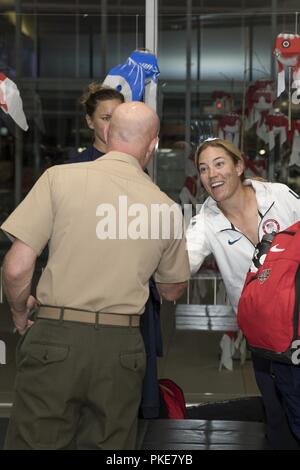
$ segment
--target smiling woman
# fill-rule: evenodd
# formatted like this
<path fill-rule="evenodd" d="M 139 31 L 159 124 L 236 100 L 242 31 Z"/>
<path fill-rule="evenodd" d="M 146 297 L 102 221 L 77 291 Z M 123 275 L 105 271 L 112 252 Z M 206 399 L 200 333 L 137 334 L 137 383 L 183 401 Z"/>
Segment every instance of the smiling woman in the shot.
<path fill-rule="evenodd" d="M 200 144 L 197 149 L 195 155 L 195 164 L 201 174 L 200 165 L 200 156 L 204 150 L 208 148 L 223 149 L 226 153 L 232 160 L 235 165 L 242 164 L 244 169 L 245 163 L 242 154 L 238 148 L 235 145 L 228 141 L 216 138 L 209 138 Z M 245 180 L 244 170 L 240 176 L 241 181 Z"/>
<path fill-rule="evenodd" d="M 244 166 L 242 160 L 235 163 L 229 153 L 221 147 L 217 148 L 211 147 L 206 147 L 201 153 L 198 160 L 198 166 L 200 174 L 200 180 L 206 190 L 212 198 L 220 203 L 229 199 L 239 190 L 243 191 L 243 186 L 240 177 L 244 170 Z"/>
<path fill-rule="evenodd" d="M 253 189 L 242 182 L 245 180 L 244 171 L 245 166 L 242 155 L 235 145 L 229 142 L 218 139 L 213 139 L 204 142 L 197 150 L 196 155 L 196 164 L 200 174 L 200 181 L 209 195 L 217 202 L 218 206 L 230 221 L 234 225 L 238 227 L 255 245 L 258 241 L 256 225 L 257 219 L 257 206 Z M 244 206 L 239 204 L 242 202 L 247 206 L 247 212 L 244 211 Z"/>
<path fill-rule="evenodd" d="M 240 151 L 232 143 L 219 139 L 214 139 L 203 142 L 196 152 L 195 162 L 199 172 L 201 182 L 207 191 L 209 196 L 204 203 L 199 214 L 193 218 L 187 231 L 187 244 L 191 269 L 192 273 L 197 272 L 206 256 L 212 253 L 214 255 L 223 279 L 230 302 L 236 312 L 237 307 L 246 274 L 249 269 L 256 244 L 267 231 L 270 223 L 279 231 L 284 229 L 300 219 L 300 202 L 286 185 L 245 179 L 243 158 Z M 280 448 L 281 443 L 287 439 L 283 431 L 286 427 L 286 419 L 285 412 L 279 399 L 279 393 L 270 374 L 270 362 L 253 354 L 253 363 L 258 386 L 262 394 L 267 416 L 267 435 L 273 448 Z"/>

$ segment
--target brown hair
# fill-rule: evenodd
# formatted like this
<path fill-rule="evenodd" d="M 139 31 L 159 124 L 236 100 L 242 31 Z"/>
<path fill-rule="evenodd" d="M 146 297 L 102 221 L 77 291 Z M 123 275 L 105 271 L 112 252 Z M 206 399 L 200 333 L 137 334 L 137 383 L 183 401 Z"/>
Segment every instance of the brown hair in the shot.
<path fill-rule="evenodd" d="M 232 143 L 226 140 L 216 138 L 214 139 L 209 139 L 201 143 L 198 147 L 195 154 L 195 164 L 198 171 L 199 171 L 199 158 L 201 154 L 206 148 L 211 147 L 216 147 L 223 148 L 226 152 L 232 159 L 235 165 L 239 162 L 241 162 L 245 165 L 244 159 L 242 154 L 238 148 Z M 245 177 L 244 172 L 240 175 L 241 181 L 245 181 Z"/>
<path fill-rule="evenodd" d="M 100 83 L 96 82 L 91 82 L 88 86 L 79 100 L 80 104 L 84 107 L 86 114 L 92 117 L 97 107 L 98 103 L 103 101 L 110 100 L 118 100 L 123 104 L 125 100 L 123 94 L 117 90 L 106 86 L 104 86 Z"/>

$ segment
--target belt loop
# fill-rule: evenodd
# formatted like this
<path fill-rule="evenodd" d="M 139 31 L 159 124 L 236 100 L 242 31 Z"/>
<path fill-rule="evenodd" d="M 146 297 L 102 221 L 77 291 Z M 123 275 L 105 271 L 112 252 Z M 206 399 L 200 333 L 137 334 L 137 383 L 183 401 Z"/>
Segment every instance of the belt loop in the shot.
<path fill-rule="evenodd" d="M 65 307 L 63 307 L 65 306 L 61 307 L 60 312 L 59 322 L 62 323 L 63 323 L 64 319 L 64 311 Z"/>
<path fill-rule="evenodd" d="M 134 316 L 130 315 L 129 316 L 129 326 L 131 329 L 132 325 L 132 317 Z"/>
<path fill-rule="evenodd" d="M 99 328 L 99 324 L 100 312 L 98 311 L 99 312 L 95 312 L 95 317 L 96 315 L 95 322 L 95 329 L 98 330 Z"/>

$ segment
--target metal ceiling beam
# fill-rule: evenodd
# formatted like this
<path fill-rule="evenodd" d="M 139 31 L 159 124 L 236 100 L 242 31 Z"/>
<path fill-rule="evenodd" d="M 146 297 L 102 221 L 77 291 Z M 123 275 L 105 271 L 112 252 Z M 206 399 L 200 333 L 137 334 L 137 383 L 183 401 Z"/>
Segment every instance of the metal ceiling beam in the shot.
<path fill-rule="evenodd" d="M 193 5 L 192 14 L 197 16 L 201 15 L 201 19 L 215 18 L 217 16 L 221 17 L 235 15 L 240 16 L 242 9 L 242 14 L 246 16 L 269 15 L 272 11 L 272 5 L 266 7 L 261 5 L 261 0 L 255 2 L 251 0 L 247 2 L 244 8 L 235 2 L 226 1 L 226 5 L 218 0 L 215 4 L 210 0 L 208 5 Z M 42 2 L 38 2 L 22 0 L 22 13 L 32 13 L 37 6 L 37 13 L 60 13 L 65 12 L 70 14 L 70 10 L 74 6 L 74 2 L 54 1 Z M 108 14 L 120 14 L 120 13 L 132 15 L 145 13 L 145 3 L 137 0 L 134 4 L 125 1 L 122 6 L 118 1 L 114 4 L 110 3 L 108 6 Z M 159 14 L 168 16 L 177 15 L 186 15 L 186 9 L 185 3 L 181 0 L 173 0 L 168 4 L 159 5 Z M 92 13 L 99 16 L 99 0 L 93 3 L 80 2 L 79 7 L 79 13 Z M 282 7 L 278 6 L 277 10 L 278 14 L 287 13 L 293 13 L 299 9 L 299 0 L 291 1 L 286 1 Z M 10 3 L 5 3 L 0 5 L 0 11 L 12 11 L 14 1 Z M 71 14 L 75 14 L 72 9 Z"/>
<path fill-rule="evenodd" d="M 145 3 L 145 47 L 157 56 L 158 34 L 158 0 L 146 0 Z M 150 175 L 155 182 L 156 180 L 156 159 L 152 157 L 152 159 L 147 167 Z M 147 85 L 145 91 L 145 102 L 147 103 L 149 100 L 149 89 L 150 85 Z M 155 100 L 155 103 L 151 103 L 151 106 L 156 110 L 157 108 L 157 104 Z"/>

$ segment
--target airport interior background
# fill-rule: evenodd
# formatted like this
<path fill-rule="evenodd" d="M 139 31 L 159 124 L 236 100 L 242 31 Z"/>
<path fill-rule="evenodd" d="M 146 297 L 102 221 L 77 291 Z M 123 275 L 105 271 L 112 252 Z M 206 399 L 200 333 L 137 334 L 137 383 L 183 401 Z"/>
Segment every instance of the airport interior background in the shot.
<path fill-rule="evenodd" d="M 125 62 L 133 51 L 147 49 L 156 54 L 159 70 L 156 107 L 161 121 L 159 146 L 150 173 L 159 187 L 178 203 L 201 204 L 206 196 L 198 183 L 193 160 L 195 149 L 202 140 L 215 136 L 225 137 L 236 143 L 244 154 L 248 175 L 288 184 L 295 191 L 300 190 L 300 101 L 297 94 L 297 84 L 286 69 L 286 89 L 277 97 L 277 62 L 273 52 L 277 35 L 281 33 L 297 33 L 300 28 L 299 2 L 291 0 L 183 0 L 60 0 L 0 0 L 0 72 L 15 82 L 19 88 L 29 129 L 23 132 L 5 111 L 0 99 L 0 224 L 26 194 L 46 168 L 67 162 L 70 157 L 91 143 L 92 135 L 86 125 L 79 99 L 85 87 L 94 80 L 102 82 L 112 67 Z M 238 348 L 230 366 L 220 364 L 220 341 L 229 324 L 197 319 L 191 324 L 181 323 L 179 305 L 202 305 L 228 307 L 223 285 L 213 259 L 208 258 L 197 278 L 190 280 L 188 293 L 176 304 L 163 302 L 161 316 L 164 339 L 164 356 L 159 359 L 159 376 L 173 379 L 183 390 L 189 406 L 240 398 L 245 399 L 259 396 L 248 354 L 242 359 Z M 0 298 L 0 416 L 8 416 L 11 405 L 14 374 L 14 348 L 17 340 L 1 287 Z M 0 263 L 10 242 L 0 232 Z M 42 257 L 38 262 L 34 280 L 34 286 L 46 260 Z M 253 407 L 253 421 L 258 408 Z"/>

